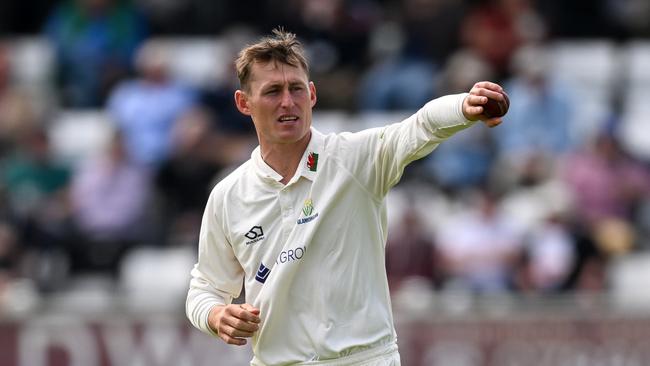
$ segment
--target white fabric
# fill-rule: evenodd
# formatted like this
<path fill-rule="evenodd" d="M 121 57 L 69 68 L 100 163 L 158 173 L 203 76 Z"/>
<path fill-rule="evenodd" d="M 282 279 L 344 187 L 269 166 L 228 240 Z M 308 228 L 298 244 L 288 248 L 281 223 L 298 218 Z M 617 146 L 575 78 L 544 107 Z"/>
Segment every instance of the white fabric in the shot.
<path fill-rule="evenodd" d="M 400 366 L 401 362 L 396 343 L 392 343 L 383 346 L 377 347 L 363 351 L 344 357 L 327 361 L 302 362 L 297 365 L 304 366 L 312 365 L 329 366 Z M 255 365 L 255 359 L 252 364 Z"/>
<path fill-rule="evenodd" d="M 209 311 L 216 304 L 228 304 L 239 294 L 244 281 L 247 302 L 260 309 L 260 329 L 253 338 L 254 365 L 272 365 L 333 360 L 378 347 L 394 345 L 396 340 L 385 269 L 386 213 L 384 198 L 390 188 L 398 182 L 407 164 L 430 153 L 439 143 L 455 132 L 472 125 L 462 114 L 462 104 L 465 94 L 437 98 L 401 123 L 359 132 L 324 135 L 313 129 L 311 140 L 295 175 L 286 186 L 278 182 L 283 178 L 265 163 L 256 148 L 250 159 L 215 187 L 206 206 L 200 236 L 198 262 L 193 269 L 186 309 L 191 324 L 211 335 L 207 322 Z M 307 166 L 311 152 L 319 155 L 313 171 Z"/>

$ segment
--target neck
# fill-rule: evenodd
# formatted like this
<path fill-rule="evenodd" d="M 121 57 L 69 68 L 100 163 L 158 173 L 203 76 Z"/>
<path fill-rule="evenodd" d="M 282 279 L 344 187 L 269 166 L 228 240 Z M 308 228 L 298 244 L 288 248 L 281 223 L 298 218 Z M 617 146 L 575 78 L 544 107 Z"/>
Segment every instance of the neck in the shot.
<path fill-rule="evenodd" d="M 311 131 L 298 142 L 287 144 L 260 144 L 260 150 L 262 159 L 275 171 L 282 176 L 282 180 L 280 182 L 283 184 L 287 184 L 294 175 L 297 170 L 302 158 L 311 138 Z"/>

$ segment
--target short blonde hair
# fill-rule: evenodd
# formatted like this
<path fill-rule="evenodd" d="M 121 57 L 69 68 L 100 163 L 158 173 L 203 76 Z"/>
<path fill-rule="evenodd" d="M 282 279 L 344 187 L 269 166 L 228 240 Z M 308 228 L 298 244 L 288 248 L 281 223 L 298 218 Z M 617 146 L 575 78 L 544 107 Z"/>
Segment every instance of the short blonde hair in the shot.
<path fill-rule="evenodd" d="M 302 44 L 296 38 L 295 34 L 286 31 L 280 27 L 272 31 L 273 35 L 265 37 L 256 43 L 248 46 L 241 50 L 235 63 L 238 78 L 242 89 L 248 89 L 251 73 L 252 65 L 256 62 L 266 63 L 271 62 L 279 62 L 296 67 L 302 67 L 306 74 L 309 75 L 309 68 Z"/>

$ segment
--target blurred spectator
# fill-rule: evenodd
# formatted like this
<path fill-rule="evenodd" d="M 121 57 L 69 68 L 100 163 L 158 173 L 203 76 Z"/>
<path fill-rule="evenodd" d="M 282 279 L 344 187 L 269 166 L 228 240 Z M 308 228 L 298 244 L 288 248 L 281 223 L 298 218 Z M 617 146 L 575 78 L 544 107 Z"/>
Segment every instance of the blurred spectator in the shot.
<path fill-rule="evenodd" d="M 466 87 L 471 86 L 478 80 L 493 80 L 496 76 L 495 71 L 492 66 L 483 59 L 475 52 L 470 49 L 462 48 L 453 53 L 446 61 L 441 76 L 438 80 L 438 95 L 443 95 L 462 92 Z"/>
<path fill-rule="evenodd" d="M 650 172 L 646 166 L 628 156 L 623 150 L 614 135 L 614 131 L 604 131 L 596 137 L 592 145 L 575 154 L 568 159 L 564 168 L 563 175 L 575 198 L 575 209 L 577 217 L 589 226 L 596 224 L 601 220 L 612 218 L 618 218 L 628 221 L 632 219 L 638 207 L 650 191 Z"/>
<path fill-rule="evenodd" d="M 219 135 L 211 131 L 209 116 L 198 108 L 187 113 L 178 121 L 173 130 L 173 148 L 170 155 L 161 165 L 155 177 L 155 183 L 158 193 L 157 200 L 162 212 L 163 241 L 169 244 L 188 243 L 194 244 L 198 239 L 200 223 L 206 200 L 215 183 L 215 175 L 228 163 L 227 154 L 222 154 L 222 148 L 229 145 L 221 143 L 213 143 L 215 138 Z"/>
<path fill-rule="evenodd" d="M 405 36 L 405 53 L 408 57 L 426 60 L 437 66 L 442 65 L 453 52 L 458 49 L 460 41 L 459 35 L 463 18 L 467 10 L 466 3 L 452 0 L 407 0 L 400 3 L 400 9 L 396 12 L 401 15 L 398 20 L 404 30 Z M 387 18 L 393 16 L 388 9 Z"/>
<path fill-rule="evenodd" d="M 61 3 L 48 18 L 45 30 L 46 35 L 56 47 L 58 62 L 58 80 L 63 105 L 74 107 L 97 107 L 102 106 L 110 90 L 117 82 L 130 74 L 132 67 L 132 60 L 134 52 L 146 35 L 146 26 L 143 18 L 128 0 L 68 0 Z"/>
<path fill-rule="evenodd" d="M 516 268 L 515 263 L 522 253 L 523 247 L 522 234 L 513 223 L 511 218 L 504 215 L 497 210 L 497 198 L 486 191 L 481 191 L 472 206 L 448 218 L 439 228 L 436 240 L 437 247 L 440 254 L 446 275 L 449 280 L 444 288 L 458 288 L 481 293 L 503 292 L 512 289 Z"/>
<path fill-rule="evenodd" d="M 37 121 L 36 112 L 28 94 L 15 85 L 12 80 L 12 67 L 9 57 L 9 51 L 4 44 L 0 44 L 0 158 L 12 152 L 17 146 L 18 141 L 24 138 L 29 132 L 35 128 Z"/>
<path fill-rule="evenodd" d="M 641 36 L 646 37 L 650 36 L 650 25 L 647 20 L 650 18 L 650 3 L 646 0 L 604 0 L 603 11 L 616 29 L 620 29 L 624 36 L 633 37 L 637 37 Z"/>
<path fill-rule="evenodd" d="M 255 11 L 249 11 L 265 4 L 256 0 L 241 0 L 237 1 L 219 0 L 135 0 L 147 15 L 151 25 L 152 33 L 173 35 L 184 34 L 219 34 L 230 27 L 245 24 L 256 27 L 261 31 L 283 23 L 275 23 L 270 26 L 266 24 L 269 14 L 263 10 Z"/>
<path fill-rule="evenodd" d="M 508 157 L 503 158 L 491 167 L 490 185 L 504 195 L 499 204 L 504 213 L 512 217 L 514 223 L 524 231 L 530 232 L 545 224 L 550 218 L 561 219 L 557 216 L 567 215 L 572 203 L 572 193 L 567 185 L 557 174 L 557 161 L 551 156 L 540 153 L 538 154 L 530 155 L 515 162 Z"/>
<path fill-rule="evenodd" d="M 611 20 L 612 12 L 604 6 L 609 0 L 546 0 L 537 2 L 537 4 L 550 26 L 551 34 L 554 38 L 598 38 L 612 36 L 615 32 Z M 616 2 L 617 7 L 623 6 L 620 0 L 611 0 Z"/>
<path fill-rule="evenodd" d="M 199 104 L 210 113 L 210 117 L 212 121 L 213 128 L 216 132 L 228 135 L 243 136 L 255 136 L 253 124 L 250 117 L 244 115 L 237 110 L 234 101 L 234 92 L 239 86 L 229 85 L 215 85 L 214 87 L 202 91 L 200 97 Z"/>
<path fill-rule="evenodd" d="M 480 2 L 468 13 L 462 24 L 461 33 L 463 44 L 475 52 L 489 63 L 500 76 L 507 75 L 510 59 L 517 48 L 522 44 L 541 40 L 546 35 L 546 27 L 542 19 L 535 11 L 530 0 L 488 0 Z"/>
<path fill-rule="evenodd" d="M 52 160 L 48 136 L 44 130 L 37 128 L 29 133 L 21 143 L 20 148 L 11 156 L 6 158 L 2 163 L 2 181 L 7 193 L 12 214 L 23 220 L 37 220 L 44 219 L 42 223 L 47 224 L 49 218 L 58 217 L 66 212 L 66 194 L 70 174 L 67 168 L 58 164 Z"/>
<path fill-rule="evenodd" d="M 434 86 L 436 74 L 434 64 L 421 56 L 408 54 L 404 49 L 404 35 L 398 24 L 384 24 L 373 31 L 370 54 L 374 56 L 373 64 L 366 71 L 361 78 L 358 95 L 359 106 L 361 110 L 416 110 L 434 97 Z"/>
<path fill-rule="evenodd" d="M 18 242 L 18 236 L 14 228 L 11 224 L 4 222 L 0 222 L 0 317 L 22 312 L 23 314 L 34 310 L 34 306 L 38 297 L 32 281 L 25 278 L 23 251 Z"/>
<path fill-rule="evenodd" d="M 52 161 L 47 133 L 40 127 L 42 112 L 36 106 L 44 98 L 36 98 L 13 79 L 15 75 L 8 44 L 0 43 L 0 50 L 0 253 L 0 283 L 9 290 L 4 294 L 10 297 L 12 284 L 17 275 L 30 275 L 41 281 L 42 288 L 47 288 L 57 280 L 51 271 L 42 277 L 48 264 L 61 263 L 67 236 L 67 203 L 66 192 L 68 175 L 67 168 Z M 39 264 L 45 266 L 33 266 L 34 271 L 22 268 L 26 258 L 40 260 Z M 3 301 L 0 288 L 0 306 L 9 304 L 9 300 Z"/>
<path fill-rule="evenodd" d="M 328 1 L 314 0 L 299 0 L 281 1 L 275 0 L 269 2 L 267 6 L 267 13 L 274 26 L 278 24 L 283 24 L 291 31 L 301 36 L 305 41 L 308 50 L 314 51 L 314 44 L 322 44 L 321 50 L 327 52 L 327 57 L 316 56 L 311 58 L 312 68 L 315 72 L 332 71 L 337 67 L 348 66 L 360 67 L 363 63 L 370 30 L 379 18 L 380 10 L 376 2 L 367 0 L 332 0 Z M 329 65 L 321 65 L 327 59 L 334 58 Z"/>
<path fill-rule="evenodd" d="M 500 155 L 514 160 L 525 161 L 529 155 L 539 153 L 553 155 L 560 155 L 574 148 L 570 139 L 570 122 L 572 118 L 575 99 L 567 86 L 562 84 L 548 76 L 549 61 L 545 49 L 536 46 L 531 45 L 520 48 L 513 57 L 513 77 L 504 86 L 510 98 L 511 104 L 502 126 L 492 134 L 496 142 Z"/>
<path fill-rule="evenodd" d="M 402 215 L 401 220 L 396 227 L 392 228 L 388 238 L 386 250 L 386 268 L 390 286 L 393 291 L 399 290 L 401 283 L 410 278 L 417 277 L 425 280 L 432 285 L 439 285 L 441 281 L 440 265 L 434 250 L 434 245 L 432 241 L 424 230 L 415 210 L 406 210 Z"/>
<path fill-rule="evenodd" d="M 26 271 L 36 279 L 42 289 L 53 289 L 58 286 L 67 269 L 65 250 L 70 238 L 68 189 L 70 173 L 67 167 L 60 165 L 52 159 L 48 136 L 43 129 L 37 128 L 28 133 L 20 142 L 19 147 L 14 153 L 3 160 L 0 168 L 1 176 L 1 183 L 5 190 L 11 221 L 16 224 L 19 241 L 29 256 L 31 264 Z"/>
<path fill-rule="evenodd" d="M 355 109 L 355 98 L 356 88 L 362 68 L 366 65 L 366 57 L 369 37 L 382 12 L 375 1 L 367 0 L 333 0 L 329 1 L 313 0 L 272 0 L 267 3 L 266 12 L 269 25 L 267 29 L 280 24 L 286 26 L 288 30 L 296 33 L 303 39 L 310 62 L 310 76 L 318 86 L 318 103 L 321 108 Z"/>
<path fill-rule="evenodd" d="M 152 31 L 156 33 L 183 33 L 193 29 L 193 21 L 189 22 L 187 20 L 196 16 L 190 13 L 190 5 L 193 1 L 185 0 L 135 0 L 136 4 L 145 12 L 152 28 Z M 222 1 L 216 0 L 215 2 L 219 3 Z M 206 1 L 201 3 L 208 3 Z"/>
<path fill-rule="evenodd" d="M 440 93 L 435 89 L 439 70 L 442 64 L 458 45 L 457 34 L 464 11 L 463 4 L 447 0 L 409 0 L 401 3 L 398 8 L 392 9 L 387 5 L 385 21 L 374 28 L 370 42 L 369 52 L 372 64 L 366 71 L 360 85 L 359 96 L 359 104 L 362 109 L 383 110 L 415 110 Z"/>
<path fill-rule="evenodd" d="M 6 285 L 13 279 L 20 275 L 20 251 L 17 242 L 17 234 L 14 229 L 10 224 L 4 222 L 0 222 L 0 297 Z"/>
<path fill-rule="evenodd" d="M 545 293 L 555 292 L 562 290 L 575 266 L 576 249 L 572 234 L 559 215 L 550 215 L 548 219 L 530 233 L 526 241 L 522 277 L 519 277 L 518 290 Z"/>
<path fill-rule="evenodd" d="M 79 235 L 70 248 L 73 271 L 102 271 L 115 274 L 118 268 L 119 262 L 125 253 L 143 240 L 148 229 L 146 214 L 149 206 L 151 186 L 150 172 L 130 161 L 126 153 L 122 137 L 119 133 L 116 133 L 104 155 L 85 161 L 74 175 L 71 190 L 71 201 L 73 220 Z"/>
<path fill-rule="evenodd" d="M 637 229 L 633 224 L 638 222 L 636 216 L 640 214 L 640 209 L 650 190 L 650 173 L 647 167 L 629 157 L 622 149 L 615 137 L 614 130 L 602 131 L 591 145 L 570 157 L 565 164 L 562 175 L 571 189 L 574 201 L 575 230 L 578 240 L 578 261 L 577 266 L 568 283 L 574 289 L 592 291 L 606 289 L 605 273 L 611 258 L 631 251 L 637 238 Z"/>
<path fill-rule="evenodd" d="M 201 89 L 197 103 L 208 113 L 211 120 L 211 129 L 218 134 L 238 137 L 249 136 L 255 138 L 255 146 L 257 142 L 254 126 L 249 116 L 243 115 L 237 108 L 234 101 L 234 91 L 239 88 L 239 80 L 234 72 L 230 72 L 235 68 L 234 62 L 237 52 L 256 38 L 255 34 L 247 27 L 231 28 L 219 37 L 225 44 L 226 55 L 215 59 L 216 68 L 222 68 L 223 63 L 228 65 L 227 72 L 219 78 L 218 82 L 208 84 Z"/>
<path fill-rule="evenodd" d="M 596 292 L 602 292 L 607 289 L 606 276 L 606 269 L 609 263 L 609 259 L 606 253 L 603 252 L 595 242 L 592 235 L 585 226 L 573 223 L 573 235 L 576 249 L 575 264 L 567 279 L 564 288 L 571 291 L 591 293 Z"/>
<path fill-rule="evenodd" d="M 138 50 L 136 65 L 140 77 L 122 83 L 112 92 L 108 104 L 108 112 L 123 135 L 129 158 L 139 164 L 155 167 L 168 157 L 171 149 L 172 131 L 174 125 L 179 118 L 194 105 L 196 96 L 194 91 L 189 89 L 170 79 L 168 67 L 169 55 L 167 49 L 161 44 L 155 41 L 149 41 Z"/>
<path fill-rule="evenodd" d="M 493 145 L 489 138 L 488 129 L 481 126 L 463 131 L 451 139 L 440 144 L 435 153 L 431 154 L 422 161 L 428 176 L 432 178 L 445 189 L 452 191 L 482 184 L 486 181 L 490 166 L 494 158 Z M 469 90 L 477 80 L 491 80 L 493 75 L 491 67 L 470 50 L 461 50 L 453 55 L 445 66 L 438 88 L 442 94 L 458 93 L 464 90 Z"/>

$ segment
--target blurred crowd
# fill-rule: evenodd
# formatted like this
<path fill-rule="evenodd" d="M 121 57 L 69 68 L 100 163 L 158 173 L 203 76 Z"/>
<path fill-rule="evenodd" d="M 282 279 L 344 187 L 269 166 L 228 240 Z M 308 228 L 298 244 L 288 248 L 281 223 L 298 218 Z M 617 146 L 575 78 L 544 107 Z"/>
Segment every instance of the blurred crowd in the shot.
<path fill-rule="evenodd" d="M 625 41 L 650 37 L 650 6 L 646 0 L 559 1 L 509 0 L 239 0 L 72 0 L 31 2 L 5 1 L 0 6 L 0 32 L 9 35 L 0 40 L 0 310 L 14 281 L 29 281 L 41 295 L 65 290 L 73 278 L 93 273 L 118 281 L 125 258 L 137 248 L 186 248 L 195 251 L 202 210 L 212 185 L 248 157 L 257 140 L 251 122 L 237 112 L 231 98 L 237 83 L 231 63 L 238 48 L 278 25 L 296 33 L 306 44 L 319 97 L 317 111 L 338 110 L 354 115 L 414 110 L 436 96 L 467 91 L 477 80 L 494 80 L 504 85 L 512 104 L 504 123 L 495 130 L 477 126 L 452 138 L 428 157 L 408 167 L 403 180 L 389 196 L 390 226 L 386 268 L 393 289 L 412 284 L 442 291 L 557 293 L 567 291 L 607 291 L 609 262 L 650 248 L 650 155 L 629 150 L 621 134 L 625 92 L 619 84 L 611 82 L 598 101 L 606 105 L 602 113 L 584 114 L 585 95 L 554 75 L 547 45 L 562 39 Z M 76 110 L 104 112 L 110 122 L 110 140 L 100 153 L 72 161 L 57 159 L 51 148 L 51 131 L 59 113 Z M 161 39 L 180 36 L 224 39 L 229 51 L 213 63 L 227 66 L 228 76 L 194 85 L 174 79 L 168 61 L 175 56 Z M 45 40 L 54 50 L 54 70 L 47 85 L 26 85 L 16 75 L 9 44 L 13 38 L 27 35 Z"/>

